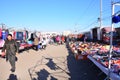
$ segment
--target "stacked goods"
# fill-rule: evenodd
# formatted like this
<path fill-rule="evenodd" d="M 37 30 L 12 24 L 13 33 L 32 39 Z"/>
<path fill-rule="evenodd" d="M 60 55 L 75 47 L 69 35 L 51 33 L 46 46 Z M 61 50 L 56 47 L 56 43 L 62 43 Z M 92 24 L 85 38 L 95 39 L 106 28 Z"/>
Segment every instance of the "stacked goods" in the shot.
<path fill-rule="evenodd" d="M 109 50 L 110 46 L 108 45 L 103 44 L 99 43 L 95 43 L 91 42 L 87 43 L 79 42 L 73 42 L 69 43 L 69 46 L 72 52 L 77 60 L 79 59 L 83 59 L 83 60 L 87 59 L 88 54 L 90 56 L 95 60 L 106 68 L 108 68 L 108 60 Z M 116 73 L 120 75 L 120 46 L 115 46 L 113 47 L 112 58 L 112 65 L 111 65 L 112 67 L 111 72 L 112 70 L 115 74 Z"/>
<path fill-rule="evenodd" d="M 111 46 L 107 45 L 105 45 L 101 47 L 98 51 L 98 52 L 93 55 L 90 55 L 91 57 L 95 59 L 98 63 L 102 64 L 105 68 L 108 68 L 108 64 L 109 62 L 108 58 L 109 54 L 109 47 Z M 112 62 L 111 65 L 111 71 L 115 73 L 120 75 L 120 52 L 119 54 L 120 48 L 118 46 L 114 46 L 113 49 L 111 61 Z"/>
<path fill-rule="evenodd" d="M 87 59 L 87 56 L 90 51 L 89 50 L 89 46 L 88 48 L 89 45 L 88 44 L 84 44 L 81 42 L 76 42 L 74 43 L 70 43 L 69 45 L 72 52 L 73 54 L 74 52 L 74 55 L 77 60 L 80 59 Z"/>
<path fill-rule="evenodd" d="M 83 55 L 93 55 L 98 52 L 101 54 L 105 54 L 105 53 L 109 52 L 109 45 L 100 44 L 96 43 L 91 43 L 93 42 L 89 43 L 77 42 L 73 43 L 70 43 L 69 45 L 72 51 L 72 52 L 76 52 L 74 51 L 77 50 L 77 53 L 81 53 Z"/>
<path fill-rule="evenodd" d="M 111 64 L 112 68 L 112 71 L 118 73 L 120 70 L 120 53 L 117 51 L 120 51 L 120 48 L 116 47 L 113 48 L 112 57 L 112 66 Z M 100 52 L 95 54 L 95 55 L 91 56 L 95 59 L 97 59 L 97 61 L 101 63 L 101 64 L 107 68 L 108 66 L 108 56 L 109 52 L 106 52 L 106 49 L 105 52 L 100 53 Z M 97 56 L 97 58 L 93 56 L 95 56 L 96 55 L 100 57 L 98 58 Z M 116 70 L 116 68 L 117 68 L 117 69 Z"/>

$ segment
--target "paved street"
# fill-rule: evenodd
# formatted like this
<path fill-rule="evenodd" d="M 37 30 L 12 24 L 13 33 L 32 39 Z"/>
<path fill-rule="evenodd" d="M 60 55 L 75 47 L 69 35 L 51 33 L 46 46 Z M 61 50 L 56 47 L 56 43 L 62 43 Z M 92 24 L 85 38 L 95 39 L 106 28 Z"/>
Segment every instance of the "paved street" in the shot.
<path fill-rule="evenodd" d="M 47 50 L 43 50 L 35 51 L 31 49 L 32 50 L 21 52 L 21 53 L 17 55 L 18 59 L 18 61 L 16 63 L 16 71 L 15 73 L 11 73 L 10 70 L 10 66 L 9 62 L 6 62 L 5 59 L 1 58 L 0 59 L 0 80 L 103 80 L 104 77 L 105 79 L 105 75 L 99 75 L 100 71 L 96 66 L 92 64 L 92 62 L 88 60 L 84 61 L 82 60 L 76 61 L 72 54 L 70 53 L 69 49 L 67 49 L 66 45 L 54 46 L 56 45 L 50 45 L 45 49 Z"/>

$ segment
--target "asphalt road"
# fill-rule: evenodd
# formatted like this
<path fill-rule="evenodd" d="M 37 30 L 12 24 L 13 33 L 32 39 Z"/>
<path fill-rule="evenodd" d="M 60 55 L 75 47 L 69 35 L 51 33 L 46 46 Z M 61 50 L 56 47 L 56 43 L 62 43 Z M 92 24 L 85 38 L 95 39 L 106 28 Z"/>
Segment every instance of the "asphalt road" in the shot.
<path fill-rule="evenodd" d="M 71 53 L 69 49 L 69 48 L 66 47 L 66 45 L 61 45 L 57 46 L 53 45 L 49 45 L 46 49 L 47 50 L 41 50 L 37 51 L 30 49 L 32 50 L 24 51 L 22 52 L 17 55 L 18 59 L 18 61 L 16 63 L 16 69 L 15 73 L 12 73 L 10 70 L 11 67 L 10 66 L 9 62 L 6 62 L 5 59 L 1 58 L 0 59 L 0 80 L 102 80 L 106 77 L 105 74 L 99 72 L 102 72 L 89 60 L 75 60 L 74 56 Z"/>

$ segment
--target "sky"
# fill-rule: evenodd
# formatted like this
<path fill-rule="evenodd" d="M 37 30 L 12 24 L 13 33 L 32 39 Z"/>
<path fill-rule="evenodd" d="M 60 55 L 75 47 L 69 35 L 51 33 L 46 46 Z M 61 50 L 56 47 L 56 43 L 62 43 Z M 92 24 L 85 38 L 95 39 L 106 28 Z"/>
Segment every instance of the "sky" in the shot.
<path fill-rule="evenodd" d="M 7 25 L 7 27 L 21 28 L 25 28 L 31 30 L 41 31 L 45 31 L 49 32 L 54 31 L 61 32 L 67 30 L 81 32 L 87 31 L 96 26 L 99 26 L 99 24 L 97 21 L 97 20 L 100 15 L 100 0 L 0 0 L 0 24 L 3 23 Z M 102 25 L 105 26 L 110 26 L 111 24 L 111 0 L 102 0 Z M 115 11 L 116 11 L 120 10 L 120 5 L 118 8 L 118 5 L 115 9 Z M 120 26 L 120 24 L 116 24 L 115 26 Z M 112 0 L 115 1 L 120 1 L 120 0 Z"/>

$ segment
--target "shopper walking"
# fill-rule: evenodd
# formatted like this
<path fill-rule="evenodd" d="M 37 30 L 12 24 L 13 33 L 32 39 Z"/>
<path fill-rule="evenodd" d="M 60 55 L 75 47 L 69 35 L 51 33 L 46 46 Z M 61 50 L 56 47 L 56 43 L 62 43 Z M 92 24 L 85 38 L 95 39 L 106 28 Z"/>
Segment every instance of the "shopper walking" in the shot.
<path fill-rule="evenodd" d="M 10 34 L 8 34 L 7 38 L 3 47 L 2 52 L 5 53 L 6 51 L 6 61 L 9 61 L 12 68 L 11 69 L 12 72 L 15 72 L 16 67 L 15 66 L 16 56 L 16 52 L 17 54 L 19 50 L 17 45 L 16 41 L 12 39 L 12 35 Z"/>

